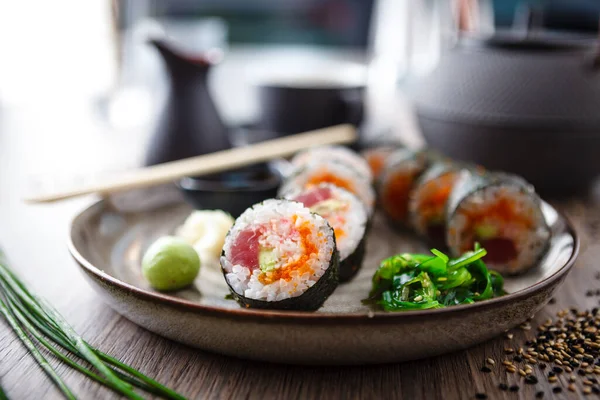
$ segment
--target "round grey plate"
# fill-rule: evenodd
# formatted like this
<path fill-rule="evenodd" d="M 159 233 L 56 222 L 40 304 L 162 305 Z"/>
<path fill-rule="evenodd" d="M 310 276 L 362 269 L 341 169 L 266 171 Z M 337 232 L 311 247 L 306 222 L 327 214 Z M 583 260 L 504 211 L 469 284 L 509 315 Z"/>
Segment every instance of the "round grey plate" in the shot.
<path fill-rule="evenodd" d="M 544 305 L 563 281 L 575 261 L 579 245 L 575 232 L 568 222 L 549 205 L 544 204 L 544 212 L 553 233 L 551 248 L 539 265 L 522 276 L 506 279 L 507 296 L 471 304 L 432 310 L 389 313 L 373 311 L 360 303 L 369 293 L 371 276 L 382 259 L 401 252 L 428 251 L 415 237 L 391 230 L 380 215 L 376 215 L 368 241 L 366 258 L 363 268 L 351 283 L 341 284 L 318 312 L 265 311 L 240 308 L 233 300 L 226 300 L 227 289 L 218 265 L 204 264 L 193 287 L 179 292 L 165 294 L 152 291 L 140 273 L 140 259 L 147 246 L 159 236 L 172 233 L 192 211 L 186 204 L 174 204 L 157 210 L 126 213 L 117 211 L 103 200 L 86 209 L 73 220 L 68 248 L 93 287 L 113 309 L 140 326 L 165 337 L 209 351 L 249 359 L 299 364 L 366 364 L 396 362 L 427 357 L 466 348 L 494 337 L 526 320 Z"/>

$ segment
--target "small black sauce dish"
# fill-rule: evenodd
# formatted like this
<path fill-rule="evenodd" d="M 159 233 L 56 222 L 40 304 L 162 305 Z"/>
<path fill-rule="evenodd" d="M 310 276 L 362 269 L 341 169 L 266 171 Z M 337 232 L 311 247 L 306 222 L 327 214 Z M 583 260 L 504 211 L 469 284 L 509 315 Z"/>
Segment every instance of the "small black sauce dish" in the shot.
<path fill-rule="evenodd" d="M 235 219 L 249 207 L 264 200 L 276 197 L 278 189 L 282 181 L 282 176 L 278 169 L 269 164 L 259 164 L 241 169 L 200 177 L 185 177 L 175 183 L 182 192 L 187 202 L 197 209 L 219 209 L 230 213 Z"/>

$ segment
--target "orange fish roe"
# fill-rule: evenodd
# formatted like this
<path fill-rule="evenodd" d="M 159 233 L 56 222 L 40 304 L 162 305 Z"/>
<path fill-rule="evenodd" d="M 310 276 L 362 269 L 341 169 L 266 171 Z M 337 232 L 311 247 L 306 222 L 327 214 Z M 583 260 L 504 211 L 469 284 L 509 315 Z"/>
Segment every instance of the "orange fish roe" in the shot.
<path fill-rule="evenodd" d="M 390 153 L 386 153 L 377 151 L 373 151 L 365 154 L 365 158 L 369 166 L 374 177 L 378 177 L 381 173 L 385 164 L 386 159 L 389 154 Z"/>
<path fill-rule="evenodd" d="M 414 174 L 398 173 L 394 173 L 390 179 L 387 182 L 382 194 L 382 205 L 388 215 L 393 219 L 397 221 L 405 221 L 408 213 L 408 207 L 410 188 L 412 187 L 415 176 Z"/>
<path fill-rule="evenodd" d="M 530 214 L 519 212 L 515 207 L 514 201 L 510 198 L 510 194 L 505 191 L 498 192 L 497 200 L 489 204 L 468 209 L 463 208 L 461 212 L 466 216 L 467 220 L 465 227 L 464 232 L 474 232 L 474 228 L 481 224 L 486 218 L 493 218 L 504 221 L 511 221 L 511 225 L 520 227 L 525 230 L 528 230 L 535 226 L 534 220 L 534 216 Z M 464 243 L 464 248 L 468 249 L 472 248 L 473 243 Z M 472 238 L 473 242 L 476 238 Z"/>
<path fill-rule="evenodd" d="M 312 230 L 313 227 L 309 221 L 303 221 L 297 229 L 300 239 L 300 246 L 303 252 L 296 260 L 292 261 L 285 265 L 272 271 L 266 272 L 259 275 L 258 280 L 265 285 L 281 280 L 290 281 L 292 278 L 292 272 L 297 271 L 299 275 L 303 275 L 305 273 L 313 274 L 315 272 L 308 262 L 312 254 L 318 254 L 319 251 L 316 245 L 310 239 L 313 233 Z M 297 216 L 292 216 L 292 222 L 295 226 L 297 220 Z"/>
<path fill-rule="evenodd" d="M 440 220 L 444 215 L 446 204 L 453 188 L 460 174 L 456 172 L 448 172 L 444 174 L 424 184 L 424 185 L 420 191 L 421 195 L 417 200 L 418 202 L 417 209 L 423 220 L 427 223 Z"/>
<path fill-rule="evenodd" d="M 307 180 L 306 185 L 307 188 L 317 185 L 321 183 L 329 183 L 349 191 L 356 194 L 356 189 L 352 183 L 334 174 L 329 171 L 324 169 L 324 170 L 319 171 L 313 175 Z"/>

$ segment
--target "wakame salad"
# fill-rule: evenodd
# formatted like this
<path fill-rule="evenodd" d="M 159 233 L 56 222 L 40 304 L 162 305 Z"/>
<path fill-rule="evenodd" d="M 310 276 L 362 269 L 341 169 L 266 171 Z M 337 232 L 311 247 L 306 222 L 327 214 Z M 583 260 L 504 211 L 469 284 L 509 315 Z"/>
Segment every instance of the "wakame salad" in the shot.
<path fill-rule="evenodd" d="M 463 304 L 467 304 L 503 295 L 506 293 L 503 288 L 504 280 L 498 272 L 488 269 L 482 259 L 486 254 L 486 250 L 475 244 L 474 250 L 465 253 L 460 257 L 452 259 L 442 252 L 436 249 L 431 250 L 432 255 L 406 253 L 393 256 L 383 260 L 374 275 L 372 281 L 372 289 L 368 298 L 364 301 L 368 304 L 375 304 L 387 311 L 397 311 L 427 309 Z"/>

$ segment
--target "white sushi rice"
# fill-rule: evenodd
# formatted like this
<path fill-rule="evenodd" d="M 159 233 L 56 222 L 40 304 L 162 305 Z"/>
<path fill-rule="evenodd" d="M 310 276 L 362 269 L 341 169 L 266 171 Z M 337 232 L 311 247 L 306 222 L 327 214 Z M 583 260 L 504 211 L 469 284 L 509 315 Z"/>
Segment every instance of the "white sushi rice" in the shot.
<path fill-rule="evenodd" d="M 347 147 L 336 145 L 331 145 L 327 146 L 314 147 L 300 152 L 293 157 L 291 161 L 294 166 L 299 168 L 313 162 L 327 160 L 338 161 L 352 166 L 361 174 L 365 176 L 370 181 L 372 181 L 372 177 L 371 168 L 364 158 L 357 153 Z"/>
<path fill-rule="evenodd" d="M 313 182 L 319 175 L 325 173 L 330 174 L 347 183 L 347 187 L 342 187 L 356 195 L 366 207 L 369 216 L 373 215 L 376 195 L 371 183 L 370 179 L 361 174 L 352 166 L 342 162 L 323 159 L 325 160 L 311 162 L 298 169 L 293 175 L 288 178 L 279 190 L 279 197 L 288 197 L 289 193 L 294 193 L 317 185 L 323 183 L 332 183 L 324 181 Z"/>
<path fill-rule="evenodd" d="M 493 226 L 498 230 L 494 237 L 510 239 L 517 246 L 517 257 L 513 260 L 506 264 L 497 264 L 486 261 L 489 267 L 503 273 L 519 273 L 534 265 L 540 259 L 547 247 L 551 234 L 548 226 L 545 221 L 540 205 L 536 202 L 530 193 L 526 193 L 518 187 L 504 186 L 489 186 L 467 196 L 460 204 L 458 208 L 448 221 L 448 244 L 454 255 L 460 255 L 466 248 L 467 244 L 474 240 L 475 232 L 466 229 L 469 221 L 467 215 L 470 211 L 484 208 L 504 198 L 509 199 L 513 205 L 516 212 L 521 215 L 530 215 L 534 223 L 531 229 L 524 228 L 521 224 L 512 223 L 493 215 L 482 220 L 482 224 Z"/>
<path fill-rule="evenodd" d="M 226 239 L 221 260 L 221 265 L 225 273 L 226 279 L 235 292 L 247 298 L 266 301 L 278 301 L 302 295 L 319 280 L 330 266 L 335 247 L 333 231 L 325 219 L 311 212 L 300 203 L 284 200 L 270 199 L 256 205 L 242 213 L 235 222 Z M 301 276 L 297 270 L 290 273 L 292 279 L 288 280 L 280 279 L 271 283 L 263 284 L 260 279 L 263 273 L 259 267 L 252 271 L 245 266 L 231 263 L 232 248 L 238 235 L 252 227 L 266 226 L 266 233 L 259 238 L 260 245 L 272 249 L 277 261 L 275 268 L 281 268 L 299 258 L 304 254 L 304 249 L 300 241 L 299 235 L 294 233 L 294 228 L 299 227 L 307 221 L 313 226 L 312 234 L 308 239 L 314 243 L 318 249 L 318 254 L 311 253 L 307 262 L 312 273 L 304 272 Z M 289 221 L 296 215 L 296 222 L 294 227 Z"/>
<path fill-rule="evenodd" d="M 340 261 L 343 261 L 355 251 L 358 245 L 365 235 L 368 216 L 366 207 L 362 203 L 355 195 L 343 189 L 331 184 L 320 184 L 315 189 L 320 188 L 329 188 L 331 191 L 332 198 L 343 203 L 344 208 L 329 214 L 321 214 L 335 230 L 341 229 L 345 233 L 340 237 L 336 236 L 336 242 L 340 255 Z M 302 194 L 309 192 L 313 189 L 306 190 L 290 193 L 286 197 L 293 200 Z M 319 202 L 310 208 L 313 212 L 319 213 L 318 208 Z"/>

